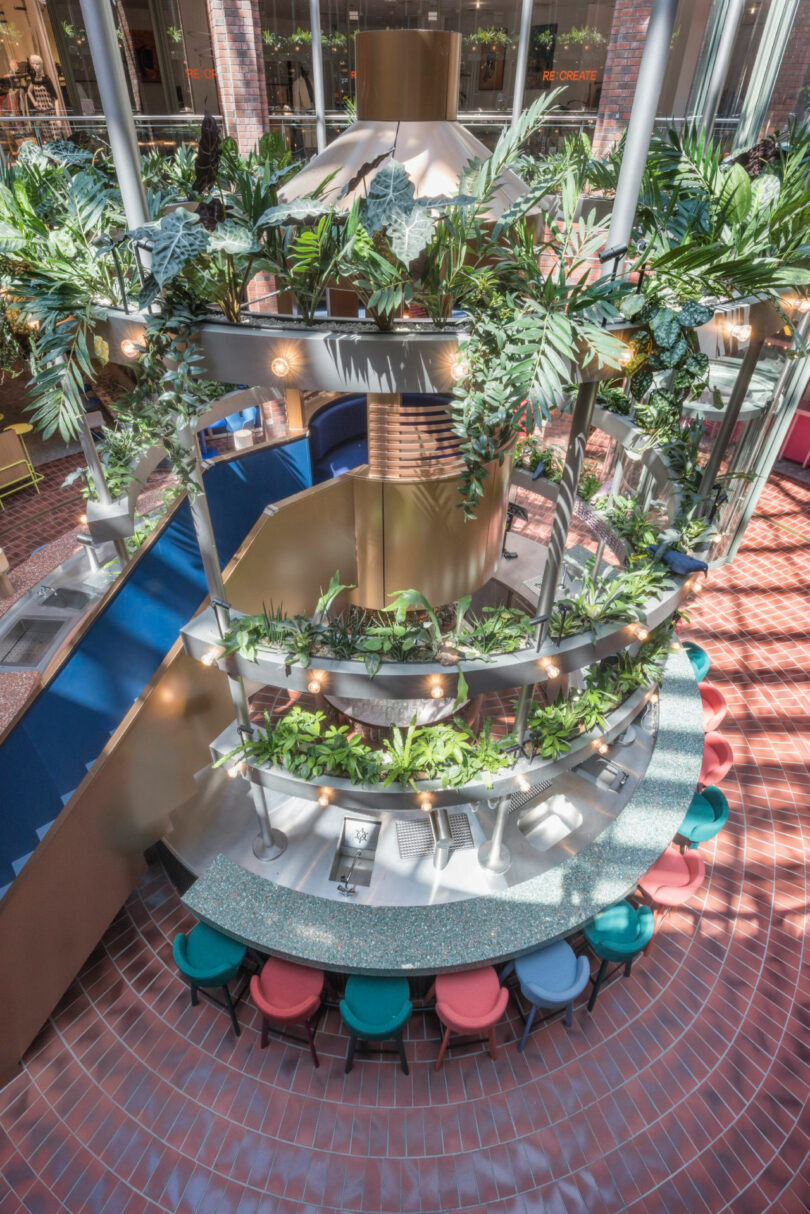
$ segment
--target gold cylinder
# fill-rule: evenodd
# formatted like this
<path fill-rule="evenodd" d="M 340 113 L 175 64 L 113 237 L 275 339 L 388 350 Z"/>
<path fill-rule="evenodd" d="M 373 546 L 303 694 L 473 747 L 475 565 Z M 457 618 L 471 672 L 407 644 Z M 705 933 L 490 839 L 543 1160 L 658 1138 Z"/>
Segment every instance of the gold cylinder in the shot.
<path fill-rule="evenodd" d="M 457 120 L 461 41 L 461 34 L 451 31 L 417 30 L 360 31 L 356 36 L 357 116 L 359 120 L 392 122 L 453 121 Z"/>

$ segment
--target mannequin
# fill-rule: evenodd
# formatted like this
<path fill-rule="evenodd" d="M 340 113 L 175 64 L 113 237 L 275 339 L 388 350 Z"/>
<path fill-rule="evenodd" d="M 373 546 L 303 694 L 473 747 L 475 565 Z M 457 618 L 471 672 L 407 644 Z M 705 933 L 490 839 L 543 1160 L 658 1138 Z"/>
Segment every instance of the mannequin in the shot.
<path fill-rule="evenodd" d="M 57 94 L 54 85 L 45 72 L 42 57 L 34 54 L 29 57 L 29 65 L 31 76 L 26 95 L 30 115 L 35 118 L 55 115 Z M 41 136 L 47 140 L 57 139 L 59 135 L 57 123 L 41 123 L 40 128 Z"/>
<path fill-rule="evenodd" d="M 292 87 L 292 102 L 293 110 L 299 113 L 311 112 L 315 108 L 306 68 L 299 62 L 297 74 Z M 300 137 L 305 153 L 310 153 L 316 149 L 316 133 L 314 125 L 310 124 L 300 129 Z"/>

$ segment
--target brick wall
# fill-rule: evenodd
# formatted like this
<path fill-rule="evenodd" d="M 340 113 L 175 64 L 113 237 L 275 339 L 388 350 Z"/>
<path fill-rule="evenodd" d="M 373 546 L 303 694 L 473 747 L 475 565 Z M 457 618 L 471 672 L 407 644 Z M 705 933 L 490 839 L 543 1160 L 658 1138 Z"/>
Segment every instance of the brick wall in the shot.
<path fill-rule="evenodd" d="M 610 150 L 621 135 L 629 119 L 653 0 L 616 0 L 604 71 L 602 89 L 594 138 L 594 153 L 600 155 Z"/>
<path fill-rule="evenodd" d="M 810 65 L 810 0 L 800 0 L 787 46 L 777 78 L 765 128 L 765 132 L 784 126 L 798 107 L 799 92 L 805 83 Z"/>
<path fill-rule="evenodd" d="M 245 153 L 251 150 L 268 125 L 268 108 L 265 82 L 258 0 L 207 0 L 214 61 L 221 109 L 227 133 L 236 139 L 240 152 Z"/>

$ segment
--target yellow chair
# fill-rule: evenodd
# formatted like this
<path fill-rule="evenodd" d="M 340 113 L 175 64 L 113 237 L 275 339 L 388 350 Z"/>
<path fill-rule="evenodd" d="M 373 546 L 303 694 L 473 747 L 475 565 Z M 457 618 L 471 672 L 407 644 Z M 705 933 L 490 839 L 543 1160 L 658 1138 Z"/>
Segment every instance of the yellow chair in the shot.
<path fill-rule="evenodd" d="M 17 423 L 5 428 L 0 434 L 0 510 L 4 510 L 3 498 L 26 487 L 33 486 L 39 494 L 39 483 L 44 477 L 34 469 L 22 436 L 34 428 L 26 423 Z"/>

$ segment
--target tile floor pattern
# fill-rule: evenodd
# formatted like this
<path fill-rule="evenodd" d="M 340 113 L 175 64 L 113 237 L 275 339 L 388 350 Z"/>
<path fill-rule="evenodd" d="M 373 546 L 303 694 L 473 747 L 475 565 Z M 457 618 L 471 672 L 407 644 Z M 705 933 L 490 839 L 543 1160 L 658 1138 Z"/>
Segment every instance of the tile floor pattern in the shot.
<path fill-rule="evenodd" d="M 706 645 L 714 661 L 711 677 L 727 695 L 733 716 L 725 725 L 737 762 L 724 784 L 733 810 L 728 828 L 705 852 L 709 876 L 698 898 L 665 921 L 654 948 L 633 973 L 604 990 L 591 1017 L 578 1005 L 570 1032 L 558 1020 L 534 1032 L 522 1057 L 513 1047 L 519 1024 L 513 1004 L 498 1031 L 499 1057 L 494 1063 L 481 1048 L 451 1056 L 440 1073 L 432 1071 L 439 1035 L 433 1017 L 414 1016 L 407 1043 L 413 1071 L 405 1078 L 392 1058 L 359 1061 L 350 1077 L 343 1074 L 344 1038 L 334 1011 L 319 1034 L 320 1070 L 313 1070 L 305 1048 L 278 1040 L 260 1052 L 258 1018 L 242 1004 L 243 1035 L 235 1042 L 224 1014 L 204 1002 L 194 1010 L 172 964 L 171 939 L 190 922 L 163 874 L 153 869 L 123 908 L 29 1053 L 22 1073 L 1 1093 L 0 1210 L 133 1212 L 147 1210 L 292 1214 L 344 1211 L 593 1214 L 629 1209 L 636 1214 L 797 1213 L 810 1207 L 809 1020 L 810 980 L 804 945 L 808 911 L 808 688 L 810 672 L 810 489 L 781 480 L 768 487 L 737 564 L 715 574 L 693 610 L 689 634 Z"/>

